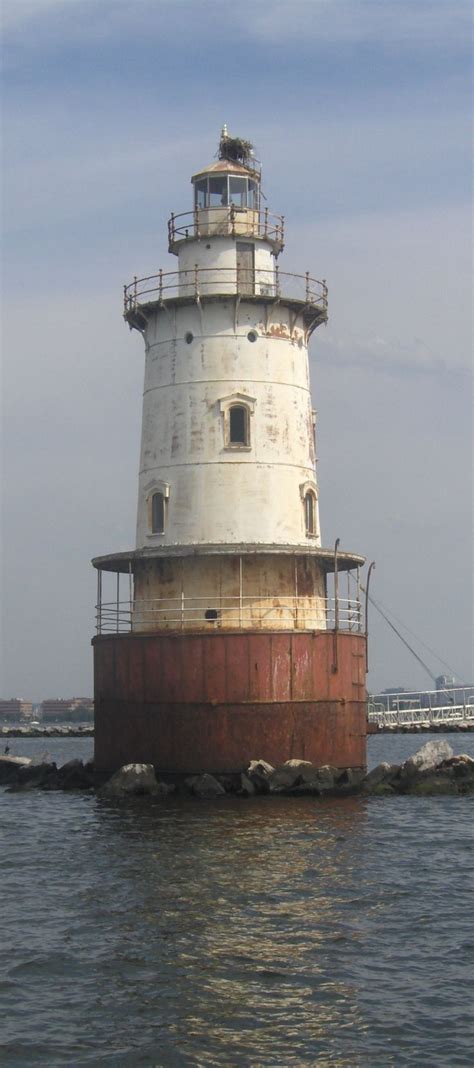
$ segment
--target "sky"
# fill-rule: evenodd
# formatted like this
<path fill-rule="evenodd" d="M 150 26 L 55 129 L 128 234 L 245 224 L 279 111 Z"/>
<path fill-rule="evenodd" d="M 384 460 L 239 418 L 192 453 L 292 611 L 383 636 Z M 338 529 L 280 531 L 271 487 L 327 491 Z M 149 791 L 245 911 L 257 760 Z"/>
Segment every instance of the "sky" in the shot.
<path fill-rule="evenodd" d="M 472 530 L 470 131 L 470 4 L 457 0 L 240 0 L 31 0 L 3 0 L 3 111 L 2 570 L 3 578 L 0 695 L 34 699 L 92 694 L 92 649 L 96 579 L 90 557 L 134 547 L 144 357 L 141 338 L 122 323 L 122 283 L 176 265 L 167 253 L 166 224 L 169 214 L 191 208 L 190 175 L 214 159 L 221 126 L 254 142 L 261 164 L 269 210 L 286 215 L 286 242 L 280 268 L 328 279 L 330 323 L 313 334 L 310 353 L 313 401 L 318 411 L 318 472 L 323 543 L 364 554 L 375 566 L 372 595 L 397 620 L 434 677 L 442 672 L 472 682 Z M 391 686 L 430 687 L 430 678 L 372 608 L 369 687 L 374 692 Z"/>

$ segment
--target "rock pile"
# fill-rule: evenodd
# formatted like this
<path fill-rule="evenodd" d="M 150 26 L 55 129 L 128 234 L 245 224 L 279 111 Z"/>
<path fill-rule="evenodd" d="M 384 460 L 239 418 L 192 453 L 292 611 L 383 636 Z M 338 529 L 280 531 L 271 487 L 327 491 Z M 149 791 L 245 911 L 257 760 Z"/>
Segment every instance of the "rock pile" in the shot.
<path fill-rule="evenodd" d="M 58 768 L 47 753 L 33 760 L 8 755 L 0 756 L 0 785 L 6 785 L 10 791 L 23 791 L 38 788 L 45 790 L 95 790 L 100 797 L 123 799 L 140 796 L 147 796 L 164 799 L 174 794 L 205 800 L 221 799 L 227 796 L 252 797 L 258 795 L 328 797 L 343 797 L 348 795 L 377 796 L 404 794 L 427 796 L 438 794 L 466 794 L 474 791 L 474 759 L 464 754 L 455 756 L 447 741 L 430 741 L 401 765 L 381 763 L 368 774 L 362 768 L 342 769 L 331 766 L 317 766 L 303 759 L 291 759 L 276 767 L 261 759 L 251 761 L 246 769 L 239 774 L 215 775 L 207 773 L 186 778 L 180 777 L 171 782 L 158 781 L 152 764 L 126 764 L 108 778 L 98 773 L 92 762 L 84 764 L 79 760 L 72 760 Z"/>
<path fill-rule="evenodd" d="M 400 765 L 380 764 L 369 773 L 362 782 L 363 793 L 380 796 L 394 794 L 414 794 L 420 796 L 429 796 L 437 794 L 465 794 L 474 792 L 474 759 L 465 754 L 454 755 L 451 746 L 445 741 L 429 741 L 420 750 Z"/>
<path fill-rule="evenodd" d="M 126 797 L 147 795 L 165 797 L 175 791 L 175 785 L 163 783 L 157 781 L 153 764 L 135 764 L 123 765 L 99 790 L 100 796 L 122 798 Z"/>
<path fill-rule="evenodd" d="M 4 725 L 0 726 L 0 738 L 9 738 L 13 737 L 22 738 L 31 737 L 35 738 L 48 737 L 90 737 L 94 735 L 94 728 L 92 724 L 55 724 L 47 726 L 42 725 L 38 726 L 33 726 L 29 725 L 22 725 L 10 726 Z"/>

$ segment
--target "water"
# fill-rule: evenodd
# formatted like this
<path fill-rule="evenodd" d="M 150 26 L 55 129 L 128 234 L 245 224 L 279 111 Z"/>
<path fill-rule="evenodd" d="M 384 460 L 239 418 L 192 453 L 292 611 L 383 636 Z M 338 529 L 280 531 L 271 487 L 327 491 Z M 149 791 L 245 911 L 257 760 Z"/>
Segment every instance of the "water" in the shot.
<path fill-rule="evenodd" d="M 473 1041 L 472 1014 L 472 798 L 276 799 L 162 802 L 140 799 L 125 805 L 90 795 L 51 793 L 2 793 L 2 885 L 0 981 L 2 1003 L 0 1064 L 4 1066 L 203 1066 L 328 1066 L 358 1068 L 389 1066 L 471 1066 Z M 403 759 L 427 738 L 399 735 L 370 738 L 371 761 Z M 91 739 L 50 739 L 47 744 L 58 761 L 90 754 Z M 449 735 L 454 750 L 474 753 L 474 735 Z M 11 740 L 14 753 L 44 750 L 42 740 Z"/>

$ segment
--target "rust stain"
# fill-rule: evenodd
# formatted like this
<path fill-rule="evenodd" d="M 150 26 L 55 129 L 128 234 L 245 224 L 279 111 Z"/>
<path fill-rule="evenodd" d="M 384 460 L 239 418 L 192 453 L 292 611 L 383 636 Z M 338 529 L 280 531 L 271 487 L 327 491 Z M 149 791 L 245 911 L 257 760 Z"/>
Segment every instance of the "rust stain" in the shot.
<path fill-rule="evenodd" d="M 152 762 L 162 771 L 234 771 L 243 768 L 250 759 L 260 756 L 277 765 L 292 756 L 343 767 L 360 766 L 366 764 L 366 709 L 363 657 L 353 656 L 364 649 L 364 636 L 339 634 L 338 674 L 331 675 L 332 633 L 207 633 L 132 636 L 128 635 L 94 638 L 96 723 L 95 760 L 100 768 L 114 768 L 131 761 Z"/>

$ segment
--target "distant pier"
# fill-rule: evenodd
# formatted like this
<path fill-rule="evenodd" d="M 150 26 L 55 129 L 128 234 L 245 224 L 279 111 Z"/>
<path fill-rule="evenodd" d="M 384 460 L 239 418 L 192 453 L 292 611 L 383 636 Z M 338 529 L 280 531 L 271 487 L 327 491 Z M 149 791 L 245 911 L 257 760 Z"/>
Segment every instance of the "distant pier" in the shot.
<path fill-rule="evenodd" d="M 383 731 L 427 731 L 474 730 L 474 694 L 465 694 L 462 703 L 454 703 L 449 698 L 449 691 L 444 692 L 437 691 L 404 691 L 396 693 L 385 693 L 370 696 L 368 702 L 368 734 Z"/>
<path fill-rule="evenodd" d="M 94 735 L 94 726 L 90 724 L 83 725 L 79 724 L 70 725 L 68 724 L 61 724 L 33 726 L 28 724 L 20 725 L 0 725 L 0 738 L 30 738 L 73 737 L 77 738 L 90 737 Z"/>

